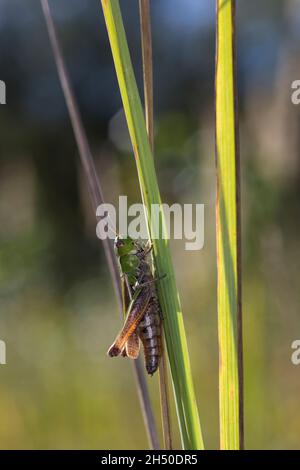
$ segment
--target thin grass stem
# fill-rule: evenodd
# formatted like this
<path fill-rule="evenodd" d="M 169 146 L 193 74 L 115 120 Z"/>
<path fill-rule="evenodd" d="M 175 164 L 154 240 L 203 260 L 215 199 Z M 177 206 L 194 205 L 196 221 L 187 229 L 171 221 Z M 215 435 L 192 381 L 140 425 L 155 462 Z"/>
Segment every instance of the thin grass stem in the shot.
<path fill-rule="evenodd" d="M 153 67 L 152 44 L 151 19 L 150 6 L 150 0 L 139 0 L 140 23 L 141 37 L 142 52 L 143 74 L 145 115 L 146 125 L 150 146 L 154 156 L 154 117 L 153 94 Z M 168 378 L 168 370 L 164 336 L 164 330 L 162 327 L 161 343 L 162 341 L 162 354 L 159 369 L 160 401 L 161 407 L 161 414 L 163 433 L 164 448 L 168 450 L 172 450 L 172 442 L 171 423 L 169 397 Z"/>
<path fill-rule="evenodd" d="M 49 6 L 48 0 L 41 0 L 42 8 L 46 23 L 50 41 L 59 77 L 77 144 L 79 153 L 89 190 L 94 211 L 96 214 L 96 209 L 99 205 L 104 203 L 104 199 L 102 190 L 86 134 L 68 73 L 64 60 L 62 51 Z M 145 426 L 148 437 L 150 448 L 155 449 L 159 449 L 159 443 L 154 416 L 152 409 L 148 390 L 144 372 L 139 360 L 133 361 L 133 365 L 139 399 Z M 122 297 L 119 271 L 112 245 L 108 238 L 102 241 L 108 266 L 121 312 L 122 314 Z"/>
<path fill-rule="evenodd" d="M 144 99 L 145 109 L 145 116 L 147 132 L 149 137 L 150 146 L 153 154 L 154 148 L 154 120 L 153 97 L 153 66 L 152 43 L 151 18 L 150 7 L 150 0 L 139 0 L 140 21 L 141 37 L 143 68 Z"/>

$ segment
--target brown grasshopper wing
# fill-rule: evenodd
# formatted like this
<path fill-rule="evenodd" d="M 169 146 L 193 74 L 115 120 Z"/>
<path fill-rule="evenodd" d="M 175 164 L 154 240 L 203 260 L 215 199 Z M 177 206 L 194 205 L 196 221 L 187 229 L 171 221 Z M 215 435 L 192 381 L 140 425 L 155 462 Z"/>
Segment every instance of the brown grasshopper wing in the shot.
<path fill-rule="evenodd" d="M 152 292 L 150 286 L 144 286 L 138 296 L 130 304 L 123 328 L 117 337 L 112 345 L 109 349 L 107 354 L 111 357 L 119 356 L 124 348 L 128 340 L 136 330 L 140 322 L 144 315 L 150 300 Z"/>
<path fill-rule="evenodd" d="M 122 356 L 126 350 L 126 356 L 132 359 L 136 359 L 139 355 L 140 347 L 140 342 L 138 334 L 135 331 L 128 339 L 125 348 L 122 353 Z"/>
<path fill-rule="evenodd" d="M 135 332 L 129 337 L 124 349 L 123 349 L 121 353 L 122 357 L 128 357 L 132 359 L 136 359 L 139 355 L 140 348 L 140 344 L 139 335 Z M 130 288 L 123 277 L 122 282 L 122 296 L 125 316 L 131 301 L 132 295 Z"/>
<path fill-rule="evenodd" d="M 140 348 L 140 344 L 139 335 L 135 332 L 129 337 L 124 349 L 123 348 L 122 353 L 121 352 L 122 357 L 128 357 L 132 359 L 136 359 L 139 355 Z"/>
<path fill-rule="evenodd" d="M 129 357 L 135 359 L 139 356 L 139 339 L 136 333 L 133 333 L 128 339 L 125 347 L 121 352 L 122 357 Z M 132 292 L 128 282 L 126 282 L 125 275 L 121 277 L 122 295 L 123 307 L 124 317 L 125 320 L 126 316 L 126 312 L 128 312 L 128 309 L 133 296 L 133 292 Z"/>

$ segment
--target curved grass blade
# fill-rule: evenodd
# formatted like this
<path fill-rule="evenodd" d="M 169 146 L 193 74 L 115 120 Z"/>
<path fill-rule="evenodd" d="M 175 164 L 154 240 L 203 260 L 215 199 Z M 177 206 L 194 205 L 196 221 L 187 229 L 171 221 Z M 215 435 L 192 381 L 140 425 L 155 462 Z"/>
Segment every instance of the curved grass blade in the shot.
<path fill-rule="evenodd" d="M 154 249 L 154 261 L 158 276 L 166 273 L 166 278 L 158 283 L 158 293 L 164 316 L 164 323 L 167 348 L 173 384 L 176 405 L 183 446 L 186 449 L 203 449 L 203 441 L 192 380 L 187 343 L 180 304 L 166 231 L 163 211 L 161 210 L 159 215 L 163 236 L 157 239 L 151 235 L 155 235 L 156 227 L 152 219 L 148 220 L 150 234 Z M 144 204 L 150 215 L 152 204 L 161 206 L 161 200 L 155 171 L 153 158 L 147 134 L 143 112 L 130 57 L 119 4 L 119 0 L 102 0 L 102 6 L 114 61 L 122 99 L 137 167 L 141 192 Z"/>

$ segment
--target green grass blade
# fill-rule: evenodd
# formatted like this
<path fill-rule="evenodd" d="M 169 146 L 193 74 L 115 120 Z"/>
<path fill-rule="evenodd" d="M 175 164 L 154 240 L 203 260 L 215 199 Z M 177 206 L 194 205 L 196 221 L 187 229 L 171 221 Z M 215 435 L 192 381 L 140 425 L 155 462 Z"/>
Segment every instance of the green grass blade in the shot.
<path fill-rule="evenodd" d="M 158 283 L 159 296 L 164 316 L 164 322 L 167 348 L 172 377 L 176 405 L 179 421 L 182 441 L 184 449 L 203 449 L 203 442 L 192 380 L 187 344 L 180 303 L 176 286 L 175 278 L 168 241 L 162 238 L 156 240 L 151 237 L 154 249 L 154 258 L 156 269 L 159 274 L 167 274 L 166 278 Z M 161 204 L 161 202 L 153 160 L 146 129 L 143 111 L 132 66 L 118 0 L 102 0 L 102 5 L 123 103 L 136 162 L 141 190 L 144 203 L 150 214 L 152 204 Z M 160 213 L 160 222 L 165 233 L 164 215 Z M 150 236 L 154 233 L 155 227 L 150 223 Z"/>
<path fill-rule="evenodd" d="M 217 45 L 216 68 L 216 138 L 218 191 L 217 198 L 217 256 L 218 278 L 218 315 L 220 364 L 219 375 L 220 436 L 221 449 L 238 449 L 243 447 L 242 377 L 241 309 L 241 282 L 240 253 L 239 166 L 237 117 L 236 110 L 235 50 L 235 33 L 234 29 L 235 13 L 235 2 L 231 0 L 217 0 Z"/>

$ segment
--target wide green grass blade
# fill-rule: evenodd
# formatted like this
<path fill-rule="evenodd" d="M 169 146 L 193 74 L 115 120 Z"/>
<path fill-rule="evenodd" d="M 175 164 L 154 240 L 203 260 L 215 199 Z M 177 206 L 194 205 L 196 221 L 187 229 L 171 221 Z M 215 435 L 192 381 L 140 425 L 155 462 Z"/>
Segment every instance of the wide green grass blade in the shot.
<path fill-rule="evenodd" d="M 164 324 L 168 355 L 171 370 L 174 392 L 183 446 L 186 449 L 203 449 L 203 442 L 192 380 L 187 344 L 179 298 L 176 286 L 175 278 L 168 241 L 162 238 L 155 239 L 151 237 L 154 249 L 154 259 L 157 273 L 168 275 L 165 279 L 158 283 L 159 296 L 164 316 Z M 118 0 L 102 0 L 102 5 L 123 103 L 137 167 L 141 192 L 145 206 L 150 213 L 152 204 L 162 204 L 158 187 L 153 158 L 150 147 L 141 103 L 132 66 Z M 165 234 L 164 214 L 160 212 L 160 222 Z M 155 227 L 150 223 L 150 236 L 154 233 Z"/>
<path fill-rule="evenodd" d="M 235 2 L 231 0 L 217 0 L 217 44 L 216 67 L 216 140 L 217 162 L 217 180 L 218 186 L 216 215 L 217 219 L 217 256 L 218 278 L 218 307 L 219 353 L 220 361 L 219 370 L 220 441 L 221 449 L 238 449 L 243 447 L 242 374 L 241 309 L 240 231 L 239 198 L 240 187 L 237 119 L 236 108 L 235 51 Z"/>

